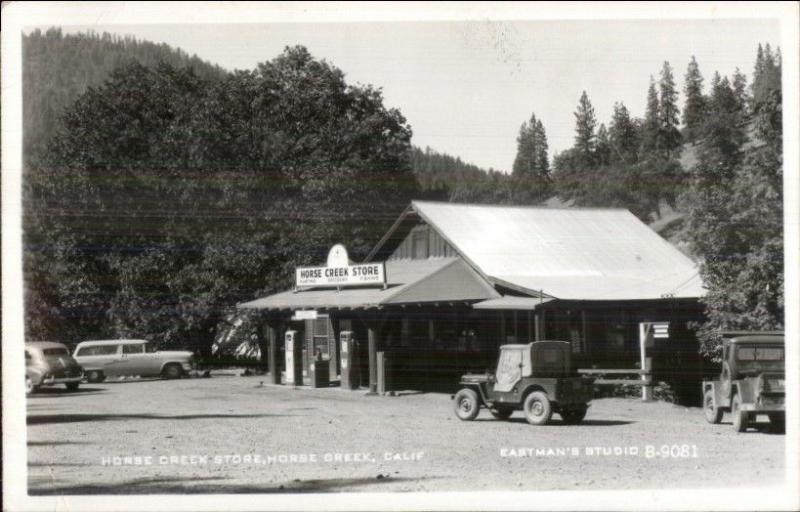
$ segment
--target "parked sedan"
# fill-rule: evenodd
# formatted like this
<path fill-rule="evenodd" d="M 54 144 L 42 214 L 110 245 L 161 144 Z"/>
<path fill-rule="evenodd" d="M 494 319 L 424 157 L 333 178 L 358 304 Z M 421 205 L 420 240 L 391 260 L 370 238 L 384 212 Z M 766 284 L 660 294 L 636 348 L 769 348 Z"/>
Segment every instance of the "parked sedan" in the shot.
<path fill-rule="evenodd" d="M 40 386 L 48 386 L 60 384 L 64 384 L 68 390 L 77 390 L 83 378 L 83 369 L 70 355 L 66 345 L 54 342 L 36 341 L 38 342 L 26 342 L 25 347 L 26 371 L 26 394 L 30 394 L 38 390 Z"/>

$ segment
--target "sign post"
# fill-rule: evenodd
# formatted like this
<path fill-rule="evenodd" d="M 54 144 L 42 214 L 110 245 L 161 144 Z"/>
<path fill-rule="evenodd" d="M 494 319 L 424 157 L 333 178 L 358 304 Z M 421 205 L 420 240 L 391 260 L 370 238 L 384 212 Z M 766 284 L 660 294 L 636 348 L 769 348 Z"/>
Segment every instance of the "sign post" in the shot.
<path fill-rule="evenodd" d="M 652 357 L 647 356 L 647 348 L 654 348 L 654 339 L 669 339 L 669 322 L 640 322 L 639 327 L 640 355 L 640 364 L 642 384 L 642 401 L 650 401 L 653 399 L 652 363 Z"/>

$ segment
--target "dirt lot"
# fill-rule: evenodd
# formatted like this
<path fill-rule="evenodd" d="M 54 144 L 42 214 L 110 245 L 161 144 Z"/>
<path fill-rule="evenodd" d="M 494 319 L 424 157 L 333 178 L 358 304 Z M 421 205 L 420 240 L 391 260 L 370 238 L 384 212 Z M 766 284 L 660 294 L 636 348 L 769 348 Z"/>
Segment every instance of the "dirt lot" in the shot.
<path fill-rule="evenodd" d="M 777 484 L 783 477 L 785 436 L 771 432 L 768 426 L 736 435 L 728 422 L 715 426 L 705 423 L 700 409 L 688 409 L 665 403 L 643 403 L 635 399 L 601 399 L 593 401 L 585 423 L 579 426 L 564 426 L 556 415 L 551 426 L 530 427 L 518 412 L 508 421 L 495 420 L 484 410 L 475 422 L 461 422 L 454 416 L 449 394 L 404 393 L 397 397 L 366 396 L 364 391 L 296 389 L 260 384 L 264 377 L 239 377 L 229 371 L 207 379 L 89 383 L 73 394 L 61 389 L 44 390 L 28 400 L 29 489 L 31 494 L 296 492 L 676 488 L 712 485 Z"/>

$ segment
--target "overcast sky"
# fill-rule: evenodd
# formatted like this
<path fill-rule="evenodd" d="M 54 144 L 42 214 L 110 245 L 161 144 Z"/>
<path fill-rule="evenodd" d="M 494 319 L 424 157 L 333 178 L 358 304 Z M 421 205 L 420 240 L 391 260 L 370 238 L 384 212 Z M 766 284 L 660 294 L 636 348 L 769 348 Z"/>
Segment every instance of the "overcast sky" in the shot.
<path fill-rule="evenodd" d="M 758 42 L 779 45 L 778 20 L 739 20 L 655 21 L 529 21 L 332 23 L 220 24 L 77 26 L 63 27 L 68 32 L 91 30 L 133 35 L 157 43 L 164 42 L 229 70 L 254 68 L 256 64 L 276 57 L 286 45 L 305 45 L 316 58 L 324 58 L 344 71 L 348 82 L 370 84 L 383 88 L 386 106 L 399 108 L 413 128 L 413 144 L 451 154 L 482 167 L 510 171 L 516 152 L 516 138 L 521 124 L 534 112 L 546 128 L 551 155 L 572 146 L 574 131 L 574 111 L 582 90 L 586 90 L 600 122 L 608 124 L 614 102 L 623 100 L 633 115 L 642 117 L 650 75 L 657 79 L 664 60 L 671 63 L 680 90 L 689 58 L 695 55 L 708 85 L 714 70 L 729 76 L 737 66 L 751 78 Z"/>

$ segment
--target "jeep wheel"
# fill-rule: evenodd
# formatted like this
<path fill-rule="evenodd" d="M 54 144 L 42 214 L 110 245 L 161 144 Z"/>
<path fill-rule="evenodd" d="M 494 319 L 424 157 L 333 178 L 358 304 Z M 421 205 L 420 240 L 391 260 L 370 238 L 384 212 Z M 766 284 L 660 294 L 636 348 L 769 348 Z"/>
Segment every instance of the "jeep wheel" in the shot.
<path fill-rule="evenodd" d="M 167 379 L 176 379 L 180 378 L 183 374 L 183 370 L 181 366 L 177 364 L 169 364 L 165 366 L 162 372 L 162 376 Z"/>
<path fill-rule="evenodd" d="M 704 412 L 707 422 L 713 424 L 719 424 L 722 418 L 723 412 L 721 408 L 715 406 L 714 389 L 708 389 L 704 394 Z"/>
<path fill-rule="evenodd" d="M 469 421 L 474 420 L 477 416 L 480 409 L 477 392 L 466 388 L 459 391 L 456 395 L 454 401 L 455 412 L 458 418 L 464 421 Z"/>
<path fill-rule="evenodd" d="M 78 389 L 80 384 L 79 382 L 71 382 L 65 384 L 66 389 L 70 391 L 74 391 Z"/>
<path fill-rule="evenodd" d="M 493 417 L 499 420 L 508 420 L 513 413 L 513 409 L 503 409 L 491 408 L 490 411 Z"/>
<path fill-rule="evenodd" d="M 530 423 L 534 425 L 546 425 L 552 416 L 552 409 L 551 404 L 545 393 L 540 391 L 534 391 L 527 396 L 524 402 L 523 407 L 526 419 Z"/>
<path fill-rule="evenodd" d="M 97 370 L 94 370 L 87 372 L 86 377 L 88 382 L 93 383 L 98 383 L 104 381 L 105 377 L 102 371 Z"/>
<path fill-rule="evenodd" d="M 568 409 L 560 411 L 560 415 L 564 423 L 568 425 L 576 425 L 582 422 L 585 417 L 587 412 L 587 407 L 583 406 L 581 407 Z"/>
<path fill-rule="evenodd" d="M 747 428 L 749 420 L 748 413 L 741 410 L 741 397 L 737 394 L 733 397 L 731 409 L 733 427 L 736 432 L 745 432 Z"/>

